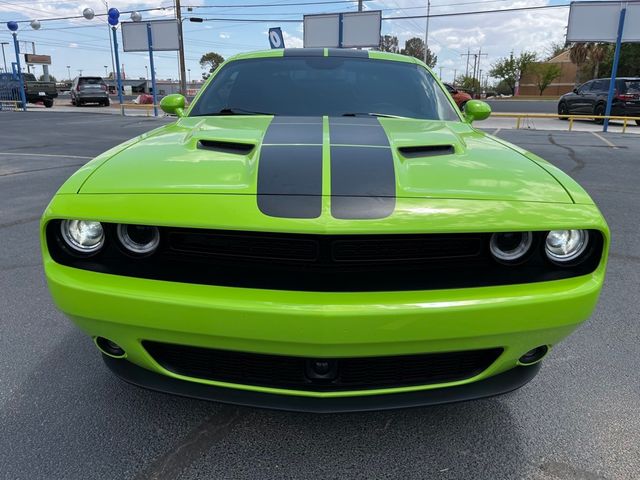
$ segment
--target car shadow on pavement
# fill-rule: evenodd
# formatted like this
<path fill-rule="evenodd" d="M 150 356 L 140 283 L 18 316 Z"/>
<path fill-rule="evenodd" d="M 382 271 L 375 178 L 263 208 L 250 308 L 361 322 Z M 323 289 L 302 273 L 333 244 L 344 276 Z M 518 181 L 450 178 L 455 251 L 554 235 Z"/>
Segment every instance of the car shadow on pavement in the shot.
<path fill-rule="evenodd" d="M 3 433 L 0 437 L 0 464 L 6 478 L 111 478 L 399 478 L 521 478 L 529 468 L 517 421 L 512 416 L 509 404 L 519 393 L 515 392 L 505 396 L 463 403 L 423 408 L 350 414 L 304 414 L 239 407 L 183 398 L 145 390 L 125 383 L 112 375 L 103 364 L 91 340 L 74 328 L 43 359 L 16 391 L 10 393 L 0 415 Z"/>

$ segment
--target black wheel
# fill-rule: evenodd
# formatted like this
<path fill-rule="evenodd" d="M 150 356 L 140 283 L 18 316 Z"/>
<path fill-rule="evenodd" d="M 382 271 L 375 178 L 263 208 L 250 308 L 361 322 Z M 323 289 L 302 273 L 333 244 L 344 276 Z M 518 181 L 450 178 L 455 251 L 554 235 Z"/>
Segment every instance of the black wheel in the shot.
<path fill-rule="evenodd" d="M 560 115 L 560 119 L 563 120 L 568 120 L 568 118 L 562 115 L 569 115 L 568 107 L 567 106 L 565 102 L 561 102 L 558 106 L 558 115 Z"/>
<path fill-rule="evenodd" d="M 80 100 L 76 100 L 75 102 L 75 106 L 79 107 L 82 106 L 82 102 Z"/>
<path fill-rule="evenodd" d="M 597 116 L 603 116 L 605 113 L 605 108 L 604 104 L 600 104 L 595 107 L 594 111 L 594 115 Z M 596 124 L 600 124 L 604 123 L 604 119 L 600 118 L 595 118 L 594 120 Z"/>
<path fill-rule="evenodd" d="M 52 108 L 54 104 L 54 103 L 53 99 L 45 99 L 43 102 L 45 108 Z"/>
<path fill-rule="evenodd" d="M 110 105 L 110 101 L 109 100 L 105 100 L 102 104 L 103 106 L 108 107 Z"/>
<path fill-rule="evenodd" d="M 636 124 L 636 125 L 640 126 L 640 120 L 635 120 Z"/>

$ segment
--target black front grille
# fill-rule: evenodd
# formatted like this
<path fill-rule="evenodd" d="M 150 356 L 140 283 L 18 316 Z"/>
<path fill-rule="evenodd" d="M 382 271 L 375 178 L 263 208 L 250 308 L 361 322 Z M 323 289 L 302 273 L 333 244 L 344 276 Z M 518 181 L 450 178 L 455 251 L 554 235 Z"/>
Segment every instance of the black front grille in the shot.
<path fill-rule="evenodd" d="M 76 268 L 117 275 L 187 283 L 261 289 L 326 292 L 358 292 L 428 290 L 516 284 L 563 279 L 591 273 L 598 265 L 602 250 L 602 234 L 590 230 L 591 245 L 583 262 L 568 267 L 555 265 L 546 258 L 543 249 L 545 232 L 534 232 L 534 242 L 530 255 L 519 265 L 505 265 L 497 262 L 489 252 L 490 233 L 349 235 L 327 235 L 233 231 L 168 227 L 160 227 L 160 248 L 150 256 L 129 256 L 117 240 L 116 225 L 105 223 L 105 246 L 99 253 L 88 257 L 78 256 L 67 247 L 60 234 L 60 221 L 50 221 L 47 227 L 47 242 L 52 258 L 58 263 Z"/>
<path fill-rule="evenodd" d="M 162 367 L 177 374 L 190 377 L 238 384 L 299 390 L 322 391 L 358 390 L 444 383 L 471 378 L 488 368 L 502 352 L 501 348 L 467 351 L 396 356 L 319 359 L 289 356 L 269 355 L 212 349 L 148 341 L 144 341 L 143 346 Z M 314 373 L 314 364 L 319 361 L 330 365 L 330 373 L 322 378 Z"/>

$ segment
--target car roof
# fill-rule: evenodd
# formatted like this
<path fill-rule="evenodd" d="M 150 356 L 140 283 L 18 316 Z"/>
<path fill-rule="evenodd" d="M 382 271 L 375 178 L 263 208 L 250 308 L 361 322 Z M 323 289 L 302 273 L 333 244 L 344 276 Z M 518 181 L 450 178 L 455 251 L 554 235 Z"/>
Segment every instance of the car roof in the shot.
<path fill-rule="evenodd" d="M 423 63 L 411 56 L 373 50 L 359 50 L 343 48 L 342 49 L 334 48 L 314 49 L 316 48 L 286 48 L 284 49 L 276 49 L 256 51 L 237 54 L 229 58 L 228 61 L 233 61 L 260 58 L 274 58 L 292 55 L 298 55 L 303 56 L 307 53 L 311 56 L 318 56 L 318 50 L 324 50 L 324 55 L 329 57 L 334 56 L 348 57 L 350 52 L 354 52 L 353 58 L 367 58 L 371 60 L 380 60 L 397 61 L 407 63 Z M 361 54 L 366 52 L 367 56 Z"/>

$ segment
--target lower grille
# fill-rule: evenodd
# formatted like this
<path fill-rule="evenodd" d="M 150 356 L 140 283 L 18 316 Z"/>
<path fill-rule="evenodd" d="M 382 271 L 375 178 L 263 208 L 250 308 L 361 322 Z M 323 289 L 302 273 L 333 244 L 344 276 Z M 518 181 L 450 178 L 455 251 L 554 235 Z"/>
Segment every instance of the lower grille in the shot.
<path fill-rule="evenodd" d="M 300 390 L 321 391 L 357 390 L 435 384 L 461 380 L 473 377 L 488 368 L 502 352 L 500 348 L 480 350 L 399 356 L 317 359 L 300 357 L 258 354 L 220 350 L 147 341 L 142 344 L 149 353 L 163 368 L 180 375 L 197 378 L 239 384 Z M 318 361 L 323 369 L 318 373 Z"/>

